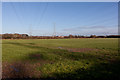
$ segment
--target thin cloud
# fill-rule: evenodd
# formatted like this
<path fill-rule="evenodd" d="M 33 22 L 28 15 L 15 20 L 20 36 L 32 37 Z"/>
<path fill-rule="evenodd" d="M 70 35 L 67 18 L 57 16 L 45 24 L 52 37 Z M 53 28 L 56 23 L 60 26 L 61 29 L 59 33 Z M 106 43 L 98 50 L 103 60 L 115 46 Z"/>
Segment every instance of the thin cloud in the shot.
<path fill-rule="evenodd" d="M 111 26 L 88 26 L 90 27 L 86 26 L 80 26 L 82 27 L 77 27 L 73 28 L 63 29 L 63 31 L 75 31 L 87 29 L 89 30 L 90 29 L 102 29 L 107 28 L 111 28 Z"/>
<path fill-rule="evenodd" d="M 94 26 L 86 27 L 88 26 L 84 27 L 78 27 L 74 28 L 64 29 L 62 30 L 65 31 L 75 33 L 83 34 L 88 35 L 88 34 L 91 35 L 89 34 L 103 35 L 114 34 L 118 34 L 118 27 L 116 26 L 117 27 L 109 26 Z"/>

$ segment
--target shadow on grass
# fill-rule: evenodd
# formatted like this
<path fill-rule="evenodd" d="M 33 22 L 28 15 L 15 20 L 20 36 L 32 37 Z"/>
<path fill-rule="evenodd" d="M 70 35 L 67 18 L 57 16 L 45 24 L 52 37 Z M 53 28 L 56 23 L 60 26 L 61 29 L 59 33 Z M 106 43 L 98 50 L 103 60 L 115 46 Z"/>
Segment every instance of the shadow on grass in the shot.
<path fill-rule="evenodd" d="M 120 68 L 119 70 L 120 66 L 120 61 L 115 61 L 117 62 L 109 63 L 103 63 L 94 65 L 93 64 L 90 68 L 86 69 L 81 68 L 74 71 L 70 73 L 55 73 L 51 74 L 53 75 L 53 77 L 49 77 L 49 76 L 45 78 L 42 79 L 44 80 L 44 79 L 48 80 L 46 79 L 50 80 L 48 79 L 57 80 L 120 80 Z"/>
<path fill-rule="evenodd" d="M 31 45 L 33 43 L 31 43 L 28 45 L 27 45 L 23 43 L 9 42 L 6 43 L 19 46 L 25 46 L 23 47 L 31 48 L 44 51 L 50 53 L 50 54 L 54 54 L 58 56 L 59 58 L 61 56 L 63 58 L 75 60 L 87 59 L 87 60 L 91 59 L 89 60 L 93 59 L 92 60 L 97 58 L 101 60 L 105 59 L 104 58 L 104 56 L 97 55 L 99 56 L 91 54 L 86 54 L 78 52 L 69 52 L 68 50 L 60 49 L 52 49 L 44 47 L 37 46 L 33 45 L 35 46 Z M 33 53 L 32 52 L 30 56 L 29 54 L 29 57 L 35 60 L 35 59 L 38 60 L 46 57 L 42 56 L 44 55 L 37 53 L 39 54 Z"/>
<path fill-rule="evenodd" d="M 48 75 L 47 77 L 36 78 L 30 77 L 30 74 L 34 72 L 28 72 L 32 70 L 31 69 L 28 64 L 27 66 L 30 68 L 28 69 L 24 66 L 21 65 L 23 64 L 14 64 L 14 68 L 15 66 L 13 73 L 8 73 L 10 74 L 8 78 L 4 78 L 3 80 L 15 80 L 12 78 L 20 78 L 20 80 L 120 80 L 120 61 L 112 61 L 114 62 L 104 63 L 98 63 L 91 66 L 90 68 L 86 69 L 83 68 L 77 69 L 69 73 L 51 73 L 52 77 Z M 99 58 L 102 60 L 104 58 L 102 58 L 98 56 L 87 54 L 82 54 L 80 55 L 79 53 L 75 53 L 62 50 L 54 49 L 48 49 L 48 50 L 54 54 L 55 54 L 62 57 L 64 60 L 64 58 L 69 59 L 77 60 L 84 59 L 88 60 L 92 58 L 94 59 Z M 28 59 L 38 60 L 42 60 L 47 59 L 44 56 L 44 55 L 36 53 L 31 53 L 28 57 L 30 58 Z M 10 41 L 10 44 L 19 45 L 19 46 L 23 46 L 31 48 L 42 49 L 46 50 L 46 48 L 41 47 L 37 46 L 25 45 L 26 44 L 15 43 L 11 43 Z M 17 73 L 15 69 L 18 69 L 18 71 Z M 52 58 L 52 56 L 47 56 L 50 57 Z M 16 66 L 17 65 L 19 66 Z"/>
<path fill-rule="evenodd" d="M 37 53 L 32 54 L 34 53 L 30 54 L 29 55 L 29 59 L 32 60 L 45 60 L 44 57 L 44 55 Z"/>
<path fill-rule="evenodd" d="M 23 43 L 11 42 L 7 42 L 3 44 L 10 44 L 20 46 L 28 47 L 29 48 L 33 48 L 38 49 L 43 47 L 35 46 L 34 45 L 36 44 L 32 43 Z"/>
<path fill-rule="evenodd" d="M 21 46 L 34 49 L 41 50 L 45 52 L 49 52 L 51 55 L 51 53 L 62 57 L 64 58 L 76 60 L 87 59 L 98 59 L 103 60 L 107 57 L 103 54 L 103 55 L 86 54 L 83 52 L 69 52 L 68 50 L 60 49 L 54 49 L 43 47 L 37 46 L 32 44 L 35 44 L 33 43 L 26 43 L 28 44 L 23 43 L 11 42 L 6 42 L 7 44 L 18 45 L 16 46 Z M 39 57 L 43 57 L 43 56 L 38 54 L 37 56 L 36 54 L 34 55 L 34 52 L 33 55 L 30 56 L 34 56 L 34 58 L 36 56 L 37 60 Z"/>
<path fill-rule="evenodd" d="M 73 71 L 74 72 L 68 73 L 52 73 L 53 77 L 48 77 L 50 76 L 43 78 L 45 77 L 37 78 L 31 78 L 23 76 L 25 77 L 22 78 L 18 78 L 24 74 L 24 72 L 22 72 L 22 73 L 18 75 L 13 75 L 19 77 L 15 79 L 19 80 L 17 79 L 24 80 L 120 80 L 120 75 L 119 77 L 120 73 L 120 68 L 119 70 L 120 66 L 120 61 L 114 61 L 116 62 L 108 63 L 103 63 L 94 65 L 91 67 L 87 69 L 85 69 L 81 68 Z M 5 79 L 1 79 L 4 80 L 16 80 L 13 78 L 7 78 Z"/>
<path fill-rule="evenodd" d="M 48 63 L 52 63 L 53 61 L 48 59 L 49 57 L 50 56 L 45 56 L 45 54 L 43 55 L 44 54 L 40 54 L 40 52 L 35 52 L 37 53 L 30 53 L 27 57 L 25 61 L 29 61 L 33 63 L 40 63 L 42 65 Z M 24 60 L 23 59 L 23 61 L 24 61 Z"/>

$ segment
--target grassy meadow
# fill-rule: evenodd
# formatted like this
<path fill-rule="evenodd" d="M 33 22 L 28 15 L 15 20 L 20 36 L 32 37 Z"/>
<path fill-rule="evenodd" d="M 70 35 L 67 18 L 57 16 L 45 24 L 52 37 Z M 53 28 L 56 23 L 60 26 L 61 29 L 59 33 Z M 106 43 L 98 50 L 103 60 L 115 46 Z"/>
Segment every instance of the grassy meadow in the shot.
<path fill-rule="evenodd" d="M 2 40 L 2 50 L 3 74 L 3 78 L 37 78 L 44 79 L 71 80 L 75 80 L 79 79 L 84 80 L 94 80 L 92 79 L 101 80 L 113 80 L 114 78 L 119 79 L 120 79 L 119 75 L 120 73 L 120 55 L 118 52 L 118 39 L 112 38 L 83 38 L 81 39 L 24 39 Z"/>

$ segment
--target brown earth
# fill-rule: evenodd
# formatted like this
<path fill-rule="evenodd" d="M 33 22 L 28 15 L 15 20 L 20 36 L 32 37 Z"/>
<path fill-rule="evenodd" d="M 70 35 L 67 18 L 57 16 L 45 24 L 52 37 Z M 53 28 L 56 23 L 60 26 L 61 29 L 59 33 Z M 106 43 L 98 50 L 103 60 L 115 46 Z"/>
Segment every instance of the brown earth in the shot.
<path fill-rule="evenodd" d="M 2 78 L 25 78 L 29 77 L 29 78 L 33 77 L 33 76 L 35 72 L 35 70 L 34 70 L 36 65 L 29 64 L 28 62 L 16 62 L 12 63 L 4 62 L 2 66 L 3 66 L 2 69 L 3 70 L 2 74 Z M 37 65 L 38 65 L 38 64 L 37 63 Z"/>
<path fill-rule="evenodd" d="M 33 64 L 33 63 L 28 62 L 24 61 L 26 62 L 11 62 L 13 63 L 7 62 L 3 62 L 2 65 L 2 77 L 3 79 L 10 78 L 40 78 L 41 74 L 41 73 L 38 69 L 37 71 L 37 67 L 39 67 L 44 64 L 39 62 Z"/>
<path fill-rule="evenodd" d="M 100 51 L 98 49 L 88 48 L 67 48 L 65 49 L 71 52 L 83 52 L 96 51 Z"/>
<path fill-rule="evenodd" d="M 35 53 L 37 54 L 30 54 L 28 59 L 24 61 L 20 61 L 6 62 L 2 62 L 2 77 L 3 79 L 10 78 L 40 78 L 41 74 L 41 73 L 38 69 L 37 71 L 37 67 L 39 67 L 43 65 L 44 64 L 51 63 L 53 62 L 42 59 L 42 55 Z"/>

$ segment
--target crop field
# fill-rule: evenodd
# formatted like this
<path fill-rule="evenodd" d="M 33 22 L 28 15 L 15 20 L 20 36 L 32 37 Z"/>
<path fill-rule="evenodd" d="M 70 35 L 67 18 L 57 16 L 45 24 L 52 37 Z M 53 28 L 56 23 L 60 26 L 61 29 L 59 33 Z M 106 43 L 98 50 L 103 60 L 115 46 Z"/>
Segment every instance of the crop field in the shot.
<path fill-rule="evenodd" d="M 35 78 L 55 80 L 55 79 L 60 80 L 79 80 L 77 79 L 86 80 L 96 80 L 114 80 L 112 79 L 120 80 L 120 55 L 118 52 L 118 39 L 112 38 L 82 38 L 80 39 L 15 39 L 11 40 L 5 39 L 7 40 L 2 40 L 2 56 L 3 78 Z"/>

